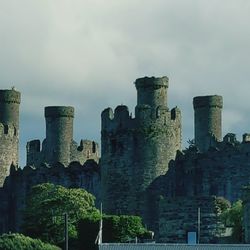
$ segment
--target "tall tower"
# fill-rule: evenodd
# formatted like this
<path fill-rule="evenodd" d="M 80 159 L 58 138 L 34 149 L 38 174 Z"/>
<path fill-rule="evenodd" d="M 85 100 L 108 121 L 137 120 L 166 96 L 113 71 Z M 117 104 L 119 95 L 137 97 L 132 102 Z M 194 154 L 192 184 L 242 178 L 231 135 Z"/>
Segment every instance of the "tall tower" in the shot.
<path fill-rule="evenodd" d="M 18 165 L 19 136 L 19 107 L 21 99 L 21 93 L 13 89 L 11 90 L 0 90 L 0 187 L 2 187 L 4 183 L 5 178 L 9 175 L 10 167 L 12 165 Z"/>
<path fill-rule="evenodd" d="M 96 142 L 87 140 L 81 140 L 79 146 L 73 139 L 73 130 L 74 108 L 69 106 L 50 106 L 45 108 L 46 132 L 46 138 L 42 144 L 42 150 L 40 140 L 32 140 L 27 143 L 27 165 L 31 165 L 35 167 L 40 167 L 42 163 L 47 163 L 52 165 L 58 162 L 64 165 L 65 167 L 69 165 L 69 163 L 73 161 L 77 161 L 82 164 L 86 162 L 88 159 L 92 159 L 98 162 L 99 160 L 98 149 L 98 145 Z"/>
<path fill-rule="evenodd" d="M 105 212 L 132 214 L 139 214 L 144 216 L 145 202 L 145 191 L 149 186 L 157 177 L 166 173 L 168 169 L 168 164 L 170 160 L 175 158 L 176 151 L 181 149 L 181 114 L 179 109 L 175 108 L 170 111 L 167 106 L 167 99 L 168 77 L 162 77 L 158 78 L 152 77 L 146 77 L 135 80 L 135 84 L 137 91 L 137 105 L 135 109 L 135 118 L 130 117 L 127 107 L 122 105 L 117 107 L 114 112 L 111 108 L 105 109 L 102 113 L 102 156 L 101 160 L 102 182 L 102 195 L 103 205 Z"/>
<path fill-rule="evenodd" d="M 194 114 L 195 138 L 195 143 L 201 152 L 208 150 L 210 146 L 215 146 L 218 141 L 221 141 L 222 137 L 222 115 L 223 101 L 222 96 L 214 95 L 210 96 L 198 96 L 193 99 Z"/>
<path fill-rule="evenodd" d="M 73 140 L 73 126 L 74 112 L 74 108 L 72 107 L 60 106 L 62 107 L 55 106 L 45 107 L 46 131 L 46 154 L 47 162 L 50 163 L 60 162 L 67 165 L 70 161 L 70 150 L 71 144 Z"/>

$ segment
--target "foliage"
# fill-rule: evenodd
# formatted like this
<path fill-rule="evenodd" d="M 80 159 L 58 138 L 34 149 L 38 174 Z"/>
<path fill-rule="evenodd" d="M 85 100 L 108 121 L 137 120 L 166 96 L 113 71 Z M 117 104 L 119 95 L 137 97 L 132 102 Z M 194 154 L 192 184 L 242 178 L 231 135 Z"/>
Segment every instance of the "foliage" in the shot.
<path fill-rule="evenodd" d="M 136 237 L 141 238 L 145 238 L 151 234 L 143 227 L 141 218 L 137 216 L 131 216 L 123 215 L 119 216 L 111 215 L 103 215 L 103 242 L 127 242 L 136 238 Z M 100 215 L 98 216 L 90 216 L 85 218 L 80 221 L 79 226 L 79 235 L 80 245 L 85 246 L 85 249 L 95 249 L 95 241 L 98 234 L 100 221 Z"/>
<path fill-rule="evenodd" d="M 218 215 L 219 214 L 220 214 L 228 210 L 231 206 L 230 202 L 223 197 L 216 197 L 215 203 Z"/>
<path fill-rule="evenodd" d="M 98 210 L 94 207 L 94 196 L 82 189 L 68 189 L 61 186 L 48 183 L 44 183 L 33 187 L 27 201 L 26 207 L 24 214 L 23 232 L 28 235 L 35 238 L 39 238 L 42 240 L 58 245 L 62 245 L 64 234 L 64 214 L 67 213 L 69 221 L 69 239 L 74 242 L 77 238 L 77 229 L 76 227 L 80 219 L 90 214 L 94 213 L 98 214 Z"/>
<path fill-rule="evenodd" d="M 242 228 L 243 220 L 243 209 L 242 202 L 243 201 L 239 200 L 233 204 L 232 207 L 224 211 L 221 215 L 221 217 L 225 225 L 233 228 L 232 236 L 234 243 L 241 243 L 243 240 L 243 226 Z"/>
<path fill-rule="evenodd" d="M 2 234 L 4 235 L 0 236 L 0 250 L 46 250 L 59 250 L 59 248 L 55 246 L 45 243 L 44 244 L 41 240 L 35 239 L 28 237 L 21 234 Z"/>

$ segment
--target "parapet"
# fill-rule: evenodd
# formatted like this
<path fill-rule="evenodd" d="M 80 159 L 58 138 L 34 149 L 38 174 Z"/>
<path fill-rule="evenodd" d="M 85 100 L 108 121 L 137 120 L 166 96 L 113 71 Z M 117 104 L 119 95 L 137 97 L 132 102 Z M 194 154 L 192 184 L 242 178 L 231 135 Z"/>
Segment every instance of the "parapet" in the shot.
<path fill-rule="evenodd" d="M 147 77 L 139 78 L 135 81 L 135 85 L 138 90 L 138 88 L 153 87 L 159 87 L 163 86 L 167 88 L 168 88 L 169 84 L 169 80 L 167 76 L 162 76 L 164 77 Z"/>
<path fill-rule="evenodd" d="M 15 90 L 0 90 L 0 103 L 13 103 L 20 104 L 21 100 L 21 93 Z"/>
<path fill-rule="evenodd" d="M 52 117 L 56 118 L 61 117 L 69 117 L 74 118 L 74 108 L 70 106 L 47 106 L 49 107 L 45 107 L 45 117 Z"/>
<path fill-rule="evenodd" d="M 247 133 L 243 134 L 242 138 L 243 136 L 242 141 L 244 143 L 249 143 L 250 141 L 250 134 L 248 133 Z"/>
<path fill-rule="evenodd" d="M 27 148 L 27 152 L 32 152 L 30 151 L 35 152 L 40 152 L 40 146 L 41 148 L 40 144 L 40 140 L 33 140 L 28 142 L 27 141 L 26 150 Z"/>
<path fill-rule="evenodd" d="M 120 105 L 116 107 L 115 110 L 114 115 L 114 119 L 120 119 L 125 120 L 129 118 L 129 110 L 127 106 L 123 105 Z"/>
<path fill-rule="evenodd" d="M 200 96 L 194 97 L 193 101 L 193 105 L 194 109 L 198 108 L 209 107 L 215 107 L 222 108 L 223 106 L 223 100 L 222 96 L 216 95 L 213 95 L 209 96 Z"/>
<path fill-rule="evenodd" d="M 225 135 L 223 139 L 223 142 L 227 143 L 231 143 L 232 144 L 237 142 L 236 136 L 237 135 L 233 133 L 229 133 Z"/>
<path fill-rule="evenodd" d="M 180 118 L 181 114 L 181 110 L 177 107 L 176 107 L 172 109 L 171 112 L 171 120 L 177 120 L 175 119 Z"/>
<path fill-rule="evenodd" d="M 114 114 L 112 108 L 105 108 L 107 109 L 103 110 L 101 114 L 102 120 L 107 119 L 112 120 L 114 118 Z"/>

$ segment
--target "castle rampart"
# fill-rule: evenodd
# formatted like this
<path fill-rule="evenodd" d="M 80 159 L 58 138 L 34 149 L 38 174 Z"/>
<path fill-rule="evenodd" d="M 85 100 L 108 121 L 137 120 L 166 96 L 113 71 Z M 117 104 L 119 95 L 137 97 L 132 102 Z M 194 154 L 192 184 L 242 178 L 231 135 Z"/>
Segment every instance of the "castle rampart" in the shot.
<path fill-rule="evenodd" d="M 221 96 L 214 95 L 212 96 L 198 96 L 193 99 L 194 114 L 195 124 L 195 144 L 202 153 L 210 148 L 209 147 L 215 146 L 218 141 L 221 141 L 222 137 L 222 127 L 221 122 L 222 124 L 221 112 L 222 114 L 223 101 Z"/>

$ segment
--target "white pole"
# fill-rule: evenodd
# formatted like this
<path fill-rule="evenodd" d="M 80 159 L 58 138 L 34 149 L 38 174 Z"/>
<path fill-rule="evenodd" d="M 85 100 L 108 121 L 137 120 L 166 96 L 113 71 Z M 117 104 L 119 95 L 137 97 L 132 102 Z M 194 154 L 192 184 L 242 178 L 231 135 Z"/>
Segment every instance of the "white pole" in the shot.
<path fill-rule="evenodd" d="M 101 216 L 100 225 L 99 234 L 98 245 L 102 244 L 102 231 L 103 227 L 102 212 L 102 204 L 101 202 L 100 209 Z"/>
<path fill-rule="evenodd" d="M 201 222 L 200 211 L 200 207 L 198 207 L 198 231 L 197 235 L 198 233 L 197 238 L 197 242 L 199 245 L 200 241 L 200 226 Z"/>

